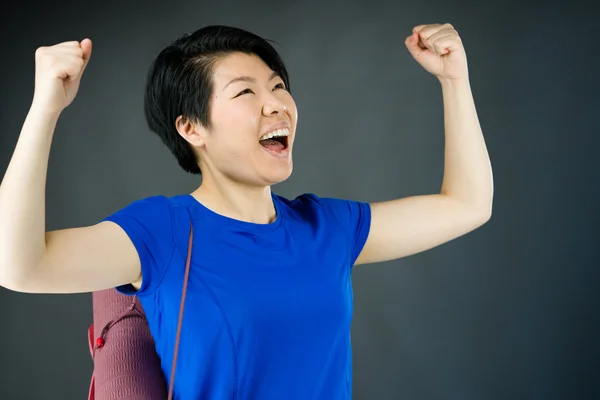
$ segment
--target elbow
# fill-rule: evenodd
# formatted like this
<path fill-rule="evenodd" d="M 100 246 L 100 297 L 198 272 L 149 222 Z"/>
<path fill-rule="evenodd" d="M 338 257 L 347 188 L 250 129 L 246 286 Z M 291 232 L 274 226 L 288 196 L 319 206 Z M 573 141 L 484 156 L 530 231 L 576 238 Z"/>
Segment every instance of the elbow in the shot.
<path fill-rule="evenodd" d="M 18 292 L 27 292 L 26 287 L 27 278 L 23 276 L 25 274 L 19 273 L 19 274 L 7 272 L 4 270 L 7 268 L 2 267 L 2 271 L 0 274 L 0 286 L 11 291 Z"/>
<path fill-rule="evenodd" d="M 474 229 L 486 223 L 491 219 L 492 213 L 492 199 L 490 198 L 485 200 L 480 198 L 479 199 L 461 200 L 455 200 L 455 204 L 457 204 L 457 208 L 462 216 L 463 221 Z"/>
<path fill-rule="evenodd" d="M 29 292 L 28 286 L 32 281 L 31 271 L 33 271 L 33 268 L 29 268 L 17 264 L 13 262 L 3 260 L 0 264 L 0 286 L 12 291 L 25 293 Z"/>
<path fill-rule="evenodd" d="M 491 219 L 492 213 L 492 207 L 491 202 L 474 202 L 462 203 L 461 210 L 462 208 L 462 213 L 465 223 L 469 226 L 469 230 L 476 229 L 485 224 Z"/>
<path fill-rule="evenodd" d="M 31 293 L 37 281 L 41 278 L 38 272 L 41 270 L 44 263 L 44 258 L 37 255 L 29 249 L 21 251 L 16 251 L 17 246 L 6 246 L 2 245 L 0 251 L 0 286 L 15 292 Z"/>
<path fill-rule="evenodd" d="M 487 212 L 482 213 L 480 217 L 479 222 L 480 226 L 485 224 L 490 220 L 492 215 L 491 208 L 487 210 L 485 211 Z"/>
<path fill-rule="evenodd" d="M 477 226 L 481 226 L 485 224 L 491 219 L 492 213 L 492 202 L 490 201 L 489 203 L 475 208 L 477 210 L 474 214 L 475 221 L 477 225 Z"/>
<path fill-rule="evenodd" d="M 491 189 L 480 194 L 469 201 L 469 208 L 474 219 L 478 227 L 487 223 L 491 219 L 493 206 L 493 190 Z"/>
<path fill-rule="evenodd" d="M 482 209 L 483 224 L 487 223 L 491 218 L 493 206 L 494 192 L 493 184 L 490 184 L 490 186 L 487 192 L 486 200 L 487 201 L 483 202 Z"/>

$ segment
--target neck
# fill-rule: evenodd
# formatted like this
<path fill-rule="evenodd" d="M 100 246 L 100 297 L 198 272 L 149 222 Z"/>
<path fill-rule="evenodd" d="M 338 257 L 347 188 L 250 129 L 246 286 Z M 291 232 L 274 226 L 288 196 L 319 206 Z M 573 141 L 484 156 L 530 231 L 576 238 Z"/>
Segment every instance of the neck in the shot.
<path fill-rule="evenodd" d="M 271 190 L 269 186 L 263 187 L 252 187 L 236 182 L 221 180 L 217 181 L 203 174 L 202 183 L 200 187 L 191 194 L 206 207 L 218 214 L 231 218 L 247 222 L 262 224 L 272 223 L 276 219 L 276 214 L 271 195 Z"/>

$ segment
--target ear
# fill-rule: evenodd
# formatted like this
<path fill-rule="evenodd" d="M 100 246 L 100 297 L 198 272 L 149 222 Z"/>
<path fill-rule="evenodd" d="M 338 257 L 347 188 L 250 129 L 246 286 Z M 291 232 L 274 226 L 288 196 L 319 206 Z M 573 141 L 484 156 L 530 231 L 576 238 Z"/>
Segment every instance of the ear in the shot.
<path fill-rule="evenodd" d="M 200 147 L 204 145 L 207 133 L 206 128 L 202 127 L 201 124 L 195 122 L 180 115 L 176 120 L 175 124 L 179 135 L 183 137 L 190 144 L 195 147 Z"/>

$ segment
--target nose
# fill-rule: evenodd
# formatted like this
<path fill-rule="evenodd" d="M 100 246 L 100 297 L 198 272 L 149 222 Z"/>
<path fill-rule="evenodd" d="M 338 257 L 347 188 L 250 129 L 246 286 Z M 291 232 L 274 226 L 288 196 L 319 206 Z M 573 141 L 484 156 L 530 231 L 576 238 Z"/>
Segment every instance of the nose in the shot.
<path fill-rule="evenodd" d="M 277 99 L 271 99 L 267 101 L 266 101 L 263 107 L 263 113 L 265 116 L 278 115 L 283 114 L 287 109 L 287 108 L 283 102 Z"/>

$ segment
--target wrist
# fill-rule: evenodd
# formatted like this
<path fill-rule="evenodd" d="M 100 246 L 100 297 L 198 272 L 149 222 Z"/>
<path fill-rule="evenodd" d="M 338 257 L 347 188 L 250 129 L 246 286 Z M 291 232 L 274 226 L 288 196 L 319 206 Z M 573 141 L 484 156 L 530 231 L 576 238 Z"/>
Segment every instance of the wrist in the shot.
<path fill-rule="evenodd" d="M 31 105 L 28 114 L 37 118 L 42 118 L 49 121 L 56 120 L 60 117 L 62 110 L 56 108 L 42 102 L 38 102 L 34 100 Z"/>
<path fill-rule="evenodd" d="M 447 89 L 451 90 L 462 89 L 470 89 L 470 83 L 468 77 L 456 78 L 445 78 L 437 77 L 440 83 L 443 90 Z"/>

